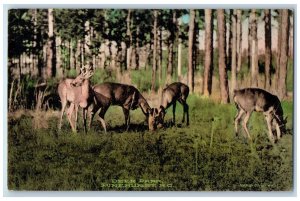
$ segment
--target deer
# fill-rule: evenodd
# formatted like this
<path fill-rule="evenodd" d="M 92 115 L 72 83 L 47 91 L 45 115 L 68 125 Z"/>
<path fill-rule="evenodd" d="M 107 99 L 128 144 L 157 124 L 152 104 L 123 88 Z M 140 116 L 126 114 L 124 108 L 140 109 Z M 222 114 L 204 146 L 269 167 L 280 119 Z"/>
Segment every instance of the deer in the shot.
<path fill-rule="evenodd" d="M 93 86 L 93 91 L 95 100 L 94 105 L 92 109 L 90 122 L 89 127 L 91 126 L 91 123 L 96 113 L 101 109 L 98 115 L 103 128 L 105 133 L 107 132 L 106 124 L 104 118 L 105 115 L 108 109 L 111 105 L 116 105 L 122 107 L 125 118 L 125 122 L 126 132 L 129 128 L 130 122 L 130 110 L 134 110 L 140 107 L 143 113 L 146 117 L 148 122 L 148 126 L 149 130 L 154 130 L 155 123 L 153 115 L 154 111 L 149 105 L 146 100 L 138 90 L 133 86 L 124 84 L 109 82 L 104 83 Z"/>
<path fill-rule="evenodd" d="M 237 109 L 238 110 L 234 120 L 235 128 L 235 133 L 238 137 L 238 125 L 243 115 L 244 116 L 242 125 L 250 141 L 251 137 L 247 127 L 247 124 L 252 112 L 262 112 L 265 117 L 268 129 L 268 135 L 269 139 L 273 144 L 281 138 L 282 134 L 286 132 L 286 119 L 283 118 L 283 110 L 281 106 L 281 103 L 278 97 L 262 89 L 258 88 L 244 88 L 246 89 L 234 90 L 233 99 Z M 275 142 L 272 127 L 275 123 L 276 129 L 277 138 Z"/>
<path fill-rule="evenodd" d="M 62 120 L 64 113 L 66 107 L 69 102 L 71 104 L 67 110 L 67 114 L 68 120 L 72 129 L 72 131 L 76 133 L 77 125 L 78 110 L 79 106 L 83 109 L 84 131 L 87 132 L 86 126 L 87 112 L 88 108 L 93 102 L 93 93 L 91 89 L 89 78 L 93 75 L 93 68 L 90 64 L 89 66 L 83 66 L 80 70 L 80 74 L 74 79 L 69 78 L 65 78 L 61 80 L 58 86 L 58 92 L 61 102 L 62 106 L 58 128 L 60 131 L 62 124 Z M 72 122 L 72 114 L 75 109 L 75 122 Z"/>
<path fill-rule="evenodd" d="M 169 85 L 165 88 L 162 91 L 162 97 L 161 104 L 159 108 L 154 108 L 153 115 L 155 119 L 155 123 L 157 128 L 162 128 L 164 123 L 164 119 L 166 112 L 167 109 L 172 105 L 173 105 L 173 124 L 175 124 L 175 116 L 176 106 L 177 100 L 183 107 L 183 116 L 182 123 L 186 122 L 185 121 L 185 115 L 187 119 L 186 125 L 188 126 L 189 124 L 189 107 L 186 101 L 189 94 L 189 88 L 187 85 L 180 82 L 176 82 Z"/>

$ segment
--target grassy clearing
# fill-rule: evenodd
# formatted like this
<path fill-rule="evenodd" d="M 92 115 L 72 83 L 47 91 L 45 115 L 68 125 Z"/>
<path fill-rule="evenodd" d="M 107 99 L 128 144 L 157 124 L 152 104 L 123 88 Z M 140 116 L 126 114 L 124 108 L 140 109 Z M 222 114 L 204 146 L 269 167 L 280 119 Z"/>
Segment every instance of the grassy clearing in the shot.
<path fill-rule="evenodd" d="M 275 147 L 271 145 L 267 137 L 267 130 L 262 114 L 255 114 L 250 118 L 249 129 L 255 141 L 250 144 L 244 139 L 242 129 L 238 138 L 234 136 L 233 120 L 236 110 L 233 105 L 221 105 L 196 96 L 191 96 L 187 99 L 190 106 L 190 126 L 181 125 L 182 111 L 181 105 L 177 104 L 177 122 L 176 126 L 153 132 L 148 131 L 141 110 L 131 112 L 132 128 L 126 133 L 122 127 L 124 119 L 121 109 L 117 107 L 111 107 L 105 117 L 110 127 L 108 133 L 104 134 L 100 124 L 95 121 L 92 128 L 86 136 L 81 129 L 78 134 L 71 134 L 70 126 L 65 121 L 62 131 L 58 133 L 57 128 L 58 117 L 49 118 L 47 128 L 33 129 L 33 119 L 26 115 L 13 119 L 9 119 L 8 143 L 8 187 L 12 190 L 150 190 L 164 190 L 171 191 L 175 190 L 216 191 L 288 191 L 293 189 L 293 140 L 292 131 L 283 137 Z M 284 113 L 289 117 L 287 127 L 292 130 L 292 116 L 293 106 L 291 102 L 283 102 Z M 171 108 L 167 112 L 166 121 L 170 120 L 172 115 Z"/>

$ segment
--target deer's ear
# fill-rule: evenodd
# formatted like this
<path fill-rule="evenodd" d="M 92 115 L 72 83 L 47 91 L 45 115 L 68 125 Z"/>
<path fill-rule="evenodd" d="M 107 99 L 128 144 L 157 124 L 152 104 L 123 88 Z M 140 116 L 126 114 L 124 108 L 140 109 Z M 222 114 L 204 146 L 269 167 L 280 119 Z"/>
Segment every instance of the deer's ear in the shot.
<path fill-rule="evenodd" d="M 163 106 L 161 104 L 159 111 L 159 113 L 161 113 L 165 114 L 166 112 Z"/>
<path fill-rule="evenodd" d="M 153 113 L 153 109 L 152 108 L 148 108 L 147 111 L 148 114 L 152 115 Z"/>

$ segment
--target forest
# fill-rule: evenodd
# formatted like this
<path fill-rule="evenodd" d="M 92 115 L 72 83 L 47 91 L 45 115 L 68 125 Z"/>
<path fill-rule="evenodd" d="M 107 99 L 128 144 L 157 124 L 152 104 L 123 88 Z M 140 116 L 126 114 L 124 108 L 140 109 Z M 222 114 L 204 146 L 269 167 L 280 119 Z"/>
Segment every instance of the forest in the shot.
<path fill-rule="evenodd" d="M 179 190 L 216 191 L 228 190 L 239 191 L 289 191 L 293 189 L 293 100 L 294 78 L 294 11 L 290 9 L 59 9 L 48 8 L 46 9 L 9 9 L 8 14 L 8 98 L 8 189 L 13 190 Z M 186 83 L 191 91 L 187 101 L 190 108 L 190 127 L 180 124 L 170 125 L 168 121 L 171 117 L 171 110 L 166 114 L 167 124 L 166 128 L 151 132 L 146 129 L 141 110 L 131 111 L 132 127 L 128 132 L 122 128 L 123 114 L 119 107 L 111 107 L 105 117 L 108 127 L 107 136 L 98 122 L 92 122 L 92 128 L 85 134 L 80 120 L 77 134 L 73 134 L 65 117 L 61 132 L 57 128 L 61 104 L 57 89 L 58 83 L 65 78 L 75 78 L 85 64 L 93 65 L 94 73 L 90 80 L 92 85 L 108 82 L 116 82 L 135 86 L 143 95 L 152 108 L 160 105 L 162 89 L 174 82 Z M 268 142 L 266 125 L 263 116 L 255 113 L 250 121 L 250 132 L 254 137 L 253 143 L 249 143 L 243 136 L 235 138 L 233 124 L 236 109 L 232 99 L 234 90 L 248 87 L 261 88 L 275 95 L 280 99 L 284 114 L 288 117 L 287 132 L 275 147 Z M 133 181 L 136 185 L 140 179 L 157 181 L 154 186 L 138 188 L 130 186 L 118 188 L 108 185 L 117 181 Z M 176 111 L 180 117 L 183 109 L 179 105 Z"/>

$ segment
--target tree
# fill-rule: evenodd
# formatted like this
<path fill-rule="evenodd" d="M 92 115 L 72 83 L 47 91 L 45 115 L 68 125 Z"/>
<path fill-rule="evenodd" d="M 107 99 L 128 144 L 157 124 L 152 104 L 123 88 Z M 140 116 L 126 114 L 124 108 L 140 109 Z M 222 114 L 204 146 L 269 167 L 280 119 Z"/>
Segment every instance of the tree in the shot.
<path fill-rule="evenodd" d="M 158 12 L 157 10 L 153 10 L 154 21 L 153 26 L 153 54 L 152 71 L 152 76 L 151 89 L 154 93 L 155 89 L 156 77 L 156 67 L 157 61 L 155 60 L 157 60 L 156 56 L 157 52 L 157 26 L 158 16 Z"/>
<path fill-rule="evenodd" d="M 237 72 L 240 72 L 241 67 L 242 55 L 242 24 L 241 20 L 242 16 L 242 10 L 238 9 L 237 12 L 237 52 L 238 56 L 236 57 L 238 57 L 237 62 Z"/>
<path fill-rule="evenodd" d="M 174 53 L 173 49 L 175 40 L 176 26 L 177 17 L 176 15 L 176 11 L 171 9 L 169 15 L 170 15 L 169 20 L 169 35 L 167 43 L 168 45 L 168 55 L 167 72 L 167 83 L 170 83 L 172 78 L 173 72 L 173 57 Z"/>
<path fill-rule="evenodd" d="M 271 83 L 271 70 L 270 72 L 271 66 L 272 57 L 271 50 L 271 29 L 271 11 L 270 9 L 266 9 L 264 10 L 265 32 L 265 89 L 268 90 L 270 89 Z"/>
<path fill-rule="evenodd" d="M 225 58 L 226 60 L 225 47 L 225 40 L 226 42 L 225 35 L 225 24 L 224 9 L 218 9 L 217 12 L 217 17 L 218 37 L 218 50 L 219 56 L 218 60 L 219 70 L 220 83 L 221 95 L 221 102 L 223 103 L 227 103 L 229 102 L 228 83 L 228 79 L 226 69 Z"/>
<path fill-rule="evenodd" d="M 231 57 L 232 55 L 231 66 L 231 93 L 232 95 L 235 88 L 236 90 L 236 85 L 237 79 L 236 81 L 237 69 L 237 11 L 235 8 L 232 15 L 231 14 L 232 20 L 232 31 L 231 29 L 232 35 L 232 43 L 231 41 L 232 48 Z"/>
<path fill-rule="evenodd" d="M 47 54 L 47 61 L 46 72 L 47 78 L 54 77 L 55 75 L 56 65 L 55 54 L 55 46 L 54 27 L 54 22 L 53 9 L 48 9 L 48 29 Z"/>
<path fill-rule="evenodd" d="M 131 24 L 131 16 L 132 10 L 130 9 L 128 9 L 127 18 L 126 17 L 127 33 L 126 31 L 127 39 L 127 44 L 126 42 L 127 50 L 126 56 L 127 60 L 126 65 L 126 69 L 130 69 L 131 65 L 131 60 L 132 56 L 131 58 L 132 48 L 132 41 Z"/>
<path fill-rule="evenodd" d="M 278 71 L 279 69 L 278 89 L 278 95 L 280 99 L 284 98 L 286 95 L 287 90 L 286 89 L 287 66 L 288 51 L 289 31 L 289 10 L 287 9 L 283 9 L 281 12 L 281 35 L 280 44 L 281 42 L 280 49 L 280 59 L 279 63 L 280 65 Z"/>
<path fill-rule="evenodd" d="M 195 19 L 195 10 L 193 9 L 190 10 L 189 23 L 189 27 L 188 38 L 189 36 L 188 43 L 188 85 L 191 91 L 193 92 L 194 90 L 194 76 L 193 59 L 193 55 L 194 37 Z"/>
<path fill-rule="evenodd" d="M 280 64 L 281 47 L 282 33 L 282 9 L 279 9 L 275 11 L 277 14 L 277 21 L 278 25 L 277 32 L 277 45 L 276 60 L 276 64 L 275 77 L 273 82 L 274 88 L 275 90 L 279 88 Z"/>
<path fill-rule="evenodd" d="M 254 87 L 258 87 L 258 55 L 257 32 L 256 9 L 251 9 L 250 17 L 249 21 L 250 29 L 250 41 L 249 41 L 251 45 L 250 44 L 251 58 L 251 86 Z"/>
<path fill-rule="evenodd" d="M 213 64 L 213 17 L 212 13 L 213 13 L 212 9 L 205 9 L 205 54 L 204 73 L 204 96 L 208 96 L 211 94 L 212 90 L 212 84 Z"/>

